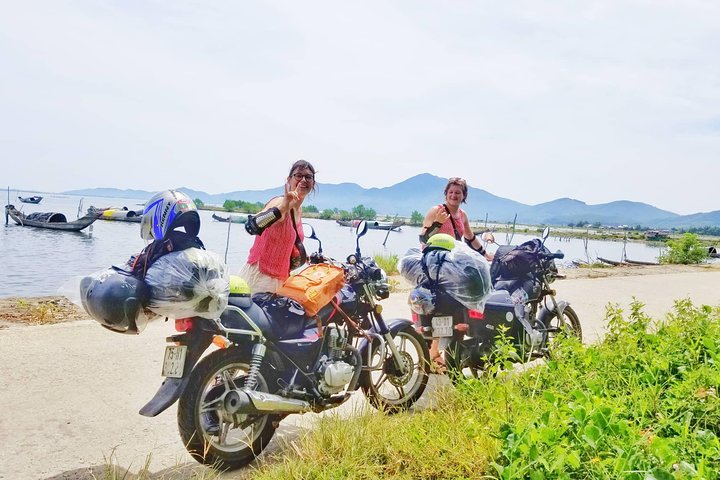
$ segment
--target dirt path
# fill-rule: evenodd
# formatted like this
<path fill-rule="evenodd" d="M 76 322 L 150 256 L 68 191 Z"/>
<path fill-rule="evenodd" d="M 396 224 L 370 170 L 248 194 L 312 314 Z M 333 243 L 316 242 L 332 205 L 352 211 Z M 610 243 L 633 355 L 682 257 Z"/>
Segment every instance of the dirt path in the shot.
<path fill-rule="evenodd" d="M 92 471 L 100 479 L 109 461 L 136 474 L 142 469 L 149 455 L 153 478 L 178 478 L 200 468 L 185 452 L 177 433 L 174 406 L 156 418 L 143 418 L 137 412 L 154 393 L 161 381 L 160 370 L 166 337 L 173 328 L 162 321 L 152 324 L 140 336 L 125 336 L 103 330 L 92 319 L 37 325 L 27 325 L 8 320 L 7 309 L 17 310 L 17 300 L 5 300 L 0 311 L 4 327 L 0 329 L 0 376 L 4 384 L 0 394 L 0 431 L 3 439 L 0 451 L 0 479 L 92 479 Z M 670 309 L 675 299 L 688 297 L 697 303 L 720 305 L 720 270 L 699 268 L 659 273 L 661 267 L 647 267 L 657 274 L 634 270 L 643 275 L 617 275 L 595 278 L 589 273 L 555 283 L 559 298 L 569 300 L 580 316 L 586 338 L 591 341 L 602 334 L 605 306 L 610 300 L 626 308 L 634 297 L 647 304 L 645 311 L 658 318 Z M 284 442 L 305 432 L 317 417 L 313 415 L 293 415 L 283 421 L 274 449 L 283 448 Z M 387 317 L 407 317 L 406 292 L 400 290 L 383 303 Z M 366 404 L 358 394 L 351 405 L 342 407 L 341 413 L 347 415 Z M 250 468 L 223 477 L 242 478 L 251 475 Z M 433 380 L 442 383 L 444 376 Z"/>

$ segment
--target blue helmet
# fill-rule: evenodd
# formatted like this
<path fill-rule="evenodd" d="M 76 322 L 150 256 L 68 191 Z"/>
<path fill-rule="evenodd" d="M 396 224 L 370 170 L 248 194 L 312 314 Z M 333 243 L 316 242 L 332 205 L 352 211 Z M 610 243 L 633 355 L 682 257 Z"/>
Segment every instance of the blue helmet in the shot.
<path fill-rule="evenodd" d="M 163 240 L 169 232 L 183 226 L 186 233 L 196 237 L 199 232 L 200 226 L 200 218 L 194 203 L 188 196 L 178 190 L 167 190 L 154 195 L 146 204 L 143 211 L 140 228 L 140 236 L 146 240 Z"/>

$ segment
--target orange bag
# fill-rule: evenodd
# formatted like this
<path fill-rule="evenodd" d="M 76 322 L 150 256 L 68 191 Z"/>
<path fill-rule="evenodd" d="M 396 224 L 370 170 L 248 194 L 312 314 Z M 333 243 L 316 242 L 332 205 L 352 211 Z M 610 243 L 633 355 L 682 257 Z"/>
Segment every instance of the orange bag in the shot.
<path fill-rule="evenodd" d="M 277 295 L 285 296 L 297 301 L 303 306 L 308 316 L 313 316 L 323 307 L 329 303 L 340 290 L 344 283 L 344 272 L 342 268 L 325 263 L 311 265 L 300 272 L 289 277 L 277 291 Z"/>

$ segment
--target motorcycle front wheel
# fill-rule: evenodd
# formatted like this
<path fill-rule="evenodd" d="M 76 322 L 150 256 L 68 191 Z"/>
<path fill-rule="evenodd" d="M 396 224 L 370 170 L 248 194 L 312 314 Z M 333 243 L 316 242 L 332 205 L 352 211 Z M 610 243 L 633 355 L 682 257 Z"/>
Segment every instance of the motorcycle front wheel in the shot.
<path fill-rule="evenodd" d="M 231 413 L 226 410 L 223 401 L 227 393 L 244 385 L 249 372 L 249 354 L 236 348 L 216 350 L 200 361 L 190 375 L 189 382 L 179 401 L 177 417 L 180 435 L 188 451 L 196 461 L 224 470 L 239 468 L 251 462 L 269 443 L 276 429 L 277 416 L 268 414 L 247 414 Z M 255 390 L 268 392 L 268 385 L 263 375 L 259 373 Z"/>
<path fill-rule="evenodd" d="M 582 340 L 582 331 L 580 322 L 577 313 L 573 310 L 571 306 L 568 305 L 564 308 L 561 316 L 555 314 L 550 318 L 546 327 L 548 336 L 547 341 L 548 347 L 552 346 L 554 339 L 561 335 L 574 336 L 581 340 Z"/>
<path fill-rule="evenodd" d="M 404 370 L 398 369 L 389 346 L 385 346 L 385 359 L 379 358 L 382 351 L 375 341 L 372 346 L 371 365 L 379 365 L 379 369 L 363 371 L 360 381 L 363 392 L 374 407 L 390 413 L 395 413 L 406 410 L 412 406 L 420 397 L 426 388 L 430 371 L 429 351 L 425 339 L 411 326 L 407 326 L 398 331 L 393 339 L 402 359 Z"/>

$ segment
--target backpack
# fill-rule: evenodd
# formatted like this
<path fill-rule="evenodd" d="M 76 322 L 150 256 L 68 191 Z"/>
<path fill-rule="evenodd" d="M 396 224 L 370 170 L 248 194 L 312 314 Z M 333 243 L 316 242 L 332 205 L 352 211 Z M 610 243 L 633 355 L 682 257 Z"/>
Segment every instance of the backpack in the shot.
<path fill-rule="evenodd" d="M 490 269 L 491 280 L 494 285 L 500 279 L 518 279 L 531 272 L 537 267 L 538 259 L 538 254 L 544 248 L 540 239 L 534 239 L 515 247 L 509 246 L 502 246 L 496 251 L 495 256 Z"/>
<path fill-rule="evenodd" d="M 144 280 L 146 274 L 151 265 L 161 257 L 171 252 L 184 250 L 190 248 L 196 248 L 205 249 L 204 245 L 198 237 L 181 231 L 171 231 L 163 240 L 155 240 L 148 245 L 135 257 L 131 259 L 131 274 L 140 280 Z"/>

